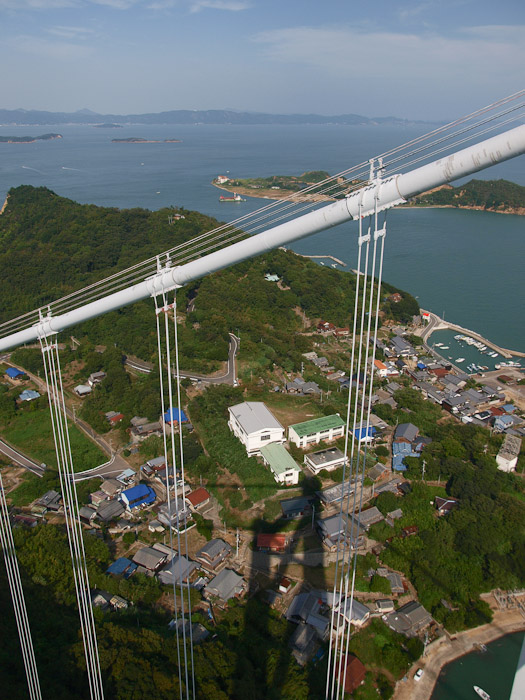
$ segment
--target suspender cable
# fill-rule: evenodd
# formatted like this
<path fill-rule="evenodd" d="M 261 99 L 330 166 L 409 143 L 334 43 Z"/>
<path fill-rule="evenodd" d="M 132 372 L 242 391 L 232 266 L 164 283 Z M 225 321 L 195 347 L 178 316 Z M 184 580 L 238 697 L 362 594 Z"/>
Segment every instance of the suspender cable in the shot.
<path fill-rule="evenodd" d="M 366 467 L 367 449 L 369 434 L 370 402 L 373 384 L 375 351 L 373 352 L 370 370 L 369 390 L 367 394 L 367 371 L 370 346 L 372 317 L 374 309 L 374 292 L 375 270 L 377 255 L 377 241 L 381 237 L 381 245 L 380 268 L 382 275 L 382 264 L 384 245 L 385 228 L 378 230 L 377 212 L 374 213 L 374 232 L 373 263 L 370 284 L 370 300 L 368 312 L 368 323 L 366 341 L 365 363 L 363 381 L 361 406 L 358 430 L 353 432 L 357 439 L 356 484 L 360 486 L 359 505 L 357 511 L 355 506 L 357 494 L 357 487 L 354 493 L 354 499 L 352 521 L 352 526 L 355 530 L 355 542 L 359 536 L 359 531 L 363 501 L 364 479 Z M 355 585 L 357 558 L 357 548 L 356 546 L 353 559 L 351 589 L 350 593 L 348 625 L 344 657 L 342 661 L 343 671 L 341 677 L 343 691 L 346 677 L 346 667 L 348 656 Z M 376 287 L 376 315 L 374 327 L 373 344 L 374 350 L 377 337 L 380 290 L 381 279 L 379 278 Z M 362 455 L 359 445 L 364 433 L 364 450 Z M 348 601 L 348 577 L 346 583 L 346 598 Z M 359 471 L 359 463 L 360 459 L 362 463 L 360 474 Z M 354 542 L 354 532 L 350 540 Z M 364 419 L 366 413 L 366 422 Z"/>
<path fill-rule="evenodd" d="M 90 597 L 90 590 L 81 525 L 78 516 L 78 502 L 73 474 L 73 463 L 68 428 L 58 348 L 57 343 L 49 344 L 47 338 L 40 338 L 41 343 L 54 439 L 57 459 L 57 464 L 64 504 L 65 522 L 72 562 L 73 575 L 77 599 L 86 660 L 87 675 L 92 700 L 103 700 L 103 689 L 94 621 Z"/>
<path fill-rule="evenodd" d="M 346 558 L 351 556 L 351 551 L 348 547 L 348 508 L 346 512 L 346 519 L 343 529 L 344 504 L 345 500 L 350 498 L 350 493 L 354 464 L 354 440 L 351 444 L 351 452 L 348 469 L 349 474 L 347 483 L 343 478 L 342 486 L 343 490 L 339 513 L 339 530 L 337 548 L 336 570 L 340 569 L 339 580 L 335 576 L 334 585 L 334 595 L 332 613 L 331 635 L 335 632 L 334 648 L 332 664 L 328 671 L 330 682 L 327 678 L 326 698 L 333 698 L 336 688 L 336 680 L 339 667 L 339 649 L 341 632 L 340 627 L 344 623 L 345 617 L 340 615 L 343 601 L 343 591 L 347 565 Z M 359 304 L 360 284 L 362 276 L 363 282 L 359 336 L 359 344 L 357 364 L 357 378 L 355 391 L 353 412 L 354 416 L 354 430 L 359 390 L 359 382 L 361 369 L 362 347 L 367 291 L 370 229 L 363 236 L 363 221 L 360 215 L 359 220 L 358 253 L 358 261 L 352 347 L 350 382 L 347 410 L 347 415 L 345 445 L 345 465 L 348 458 L 348 451 L 350 416 L 352 405 L 352 388 L 354 373 L 355 349 Z M 362 244 L 366 244 L 365 255 L 364 272 L 361 273 Z M 348 493 L 345 497 L 345 484 L 348 483 Z M 346 475 L 344 467 L 343 477 Z M 358 485 L 354 482 L 354 489 Z"/>
<path fill-rule="evenodd" d="M 167 425 L 171 417 L 171 442 L 173 481 L 175 492 L 175 516 L 177 536 L 177 552 L 179 559 L 179 597 L 181 608 L 181 621 L 186 697 L 189 700 L 190 692 L 187 647 L 185 590 L 180 561 L 182 554 L 181 525 L 186 531 L 187 521 L 184 493 L 182 499 L 182 505 L 179 506 L 176 458 L 176 448 L 174 428 L 173 375 L 171 356 L 170 332 L 168 314 L 172 309 L 175 317 L 175 329 L 174 334 L 176 365 L 175 371 L 179 381 L 177 387 L 179 432 L 181 432 L 180 422 L 180 375 L 178 367 L 178 340 L 176 326 L 176 297 L 172 305 L 168 303 L 167 296 L 164 292 L 162 298 L 164 303 L 163 307 L 159 310 L 156 296 L 155 301 L 157 312 L 158 340 L 160 364 L 160 372 L 162 378 L 163 368 L 160 338 L 160 325 L 158 319 L 159 313 L 164 313 L 164 328 L 166 348 L 166 364 L 169 412 L 165 413 L 164 390 L 164 384 L 162 380 L 161 387 L 163 419 L 163 430 L 166 461 L 166 482 L 170 535 L 170 546 L 173 552 L 172 514 L 169 465 L 167 457 L 168 452 L 167 435 Z M 173 567 L 173 583 L 179 671 L 180 692 L 182 697 L 182 658 L 180 652 L 179 631 L 176 588 L 175 567 Z M 191 654 L 192 676 L 192 694 L 195 698 L 193 662 L 193 644 L 191 626 L 191 610 L 189 610 L 189 635 Z M 188 582 L 187 596 L 189 609 L 189 586 Z M 185 550 L 187 555 L 187 533 Z M 182 434 L 180 448 L 182 454 Z M 185 483 L 182 477 L 183 489 Z M 182 510 L 182 524 L 181 521 L 181 508 Z"/>
<path fill-rule="evenodd" d="M 164 305 L 159 308 L 157 296 L 154 298 L 155 304 L 159 365 L 161 407 L 163 419 L 165 416 L 164 384 L 163 375 L 163 368 L 164 364 L 161 346 L 161 333 L 159 317 L 161 313 L 167 314 L 167 303 L 166 296 L 164 293 L 163 298 Z M 175 576 L 173 576 L 172 584 L 173 592 L 176 636 L 177 656 L 180 700 L 183 700 L 182 665 L 181 658 L 180 641 L 178 631 L 177 590 Z M 171 525 L 171 497 L 169 485 L 167 433 L 166 425 L 166 421 L 163 420 L 163 441 L 166 470 L 166 479 L 169 531 L 169 535 L 170 547 L 173 553 L 173 531 Z"/>
<path fill-rule="evenodd" d="M 19 569 L 15 546 L 10 524 L 9 516 L 1 472 L 0 474 L 0 541 L 3 549 L 6 569 L 20 641 L 23 659 L 28 686 L 30 700 L 41 700 L 42 696 L 31 633 Z"/>
<path fill-rule="evenodd" d="M 181 399 L 179 355 L 177 319 L 177 291 L 175 288 L 174 295 L 174 308 L 173 312 L 174 332 L 175 362 L 177 399 L 179 414 L 179 455 L 180 461 L 181 479 L 183 486 L 183 502 L 185 503 L 184 489 L 185 479 L 184 456 L 182 427 L 181 416 Z M 186 583 L 187 587 L 188 613 L 189 625 L 190 651 L 190 657 L 192 688 L 192 693 L 194 699 L 196 697 L 195 690 L 194 656 L 193 651 L 193 635 L 191 609 L 190 587 L 189 576 Z M 188 555 L 188 540 L 186 522 L 185 523 L 184 534 L 185 554 Z M 180 583 L 182 592 L 183 583 L 182 578 L 182 567 L 180 567 L 180 574 L 181 578 Z M 176 474 L 175 454 L 174 456 L 174 473 Z"/>
<path fill-rule="evenodd" d="M 359 244 L 358 251 L 357 271 L 352 335 L 353 340 L 351 352 L 350 371 L 350 379 L 349 394 L 347 404 L 347 409 L 346 424 L 349 425 L 352 390 L 352 380 L 354 372 L 355 350 L 355 342 L 357 326 L 359 291 L 361 276 L 361 252 L 362 248 Z M 336 598 L 339 566 L 341 539 L 339 535 L 337 545 L 337 552 L 334 576 L 333 601 L 331 613 L 330 630 L 330 638 L 325 695 L 327 699 L 330 697 L 331 678 L 330 673 L 332 666 L 332 641 L 334 629 L 335 602 Z M 342 499 L 340 508 L 339 517 L 342 518 L 343 512 L 342 510 L 346 485 L 348 483 L 348 491 L 350 488 L 352 475 L 351 468 L 348 469 L 348 482 L 346 480 L 346 475 L 348 459 L 348 428 L 345 437 L 343 469 L 342 480 Z M 362 220 L 359 216 L 359 228 L 361 232 Z"/>

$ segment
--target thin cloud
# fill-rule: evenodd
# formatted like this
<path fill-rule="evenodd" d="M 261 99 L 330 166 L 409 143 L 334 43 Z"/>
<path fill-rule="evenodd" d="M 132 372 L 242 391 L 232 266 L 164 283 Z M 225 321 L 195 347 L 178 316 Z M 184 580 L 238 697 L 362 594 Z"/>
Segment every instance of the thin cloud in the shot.
<path fill-rule="evenodd" d="M 229 11 L 241 11 L 246 10 L 252 7 L 252 3 L 246 0 L 195 0 L 190 7 L 190 11 L 194 13 L 206 9 L 211 9 Z"/>
<path fill-rule="evenodd" d="M 75 39 L 84 40 L 88 38 L 92 38 L 94 34 L 92 30 L 82 27 L 60 26 L 51 27 L 46 29 L 47 33 L 62 38 L 71 40 Z"/>
<path fill-rule="evenodd" d="M 510 67 L 517 78 L 525 65 L 525 45 L 523 41 L 524 27 L 512 26 L 492 27 L 474 27 L 458 30 L 455 35 L 443 36 L 436 33 L 413 34 L 405 33 L 359 31 L 352 28 L 323 28 L 299 27 L 263 32 L 252 38 L 265 47 L 264 52 L 269 59 L 279 62 L 292 63 L 339 72 L 345 75 L 365 75 L 369 77 L 389 77 L 395 75 L 400 81 L 404 77 L 413 81 L 414 77 L 439 77 L 444 81 L 454 80 L 459 75 L 469 74 L 482 76 L 487 69 L 491 76 Z"/>
<path fill-rule="evenodd" d="M 92 53 L 91 48 L 86 46 L 68 42 L 61 42 L 54 40 L 48 40 L 42 37 L 27 35 L 19 35 L 10 39 L 7 43 L 14 52 L 23 53 L 48 58 L 63 60 L 74 60 L 87 57 Z"/>
<path fill-rule="evenodd" d="M 0 9 L 15 10 L 26 10 L 30 9 L 45 10 L 78 7 L 79 5 L 78 0 L 0 0 Z"/>

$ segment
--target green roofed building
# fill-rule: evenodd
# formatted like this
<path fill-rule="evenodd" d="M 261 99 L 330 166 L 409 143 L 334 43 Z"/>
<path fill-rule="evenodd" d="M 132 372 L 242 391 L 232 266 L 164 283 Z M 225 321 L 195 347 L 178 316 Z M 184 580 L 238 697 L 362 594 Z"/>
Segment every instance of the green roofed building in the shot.
<path fill-rule="evenodd" d="M 325 416 L 301 423 L 289 426 L 288 431 L 288 439 L 298 447 L 305 448 L 325 440 L 334 440 L 344 435 L 345 427 L 345 423 L 338 414 Z"/>
<path fill-rule="evenodd" d="M 279 483 L 286 485 L 294 485 L 298 484 L 299 476 L 301 469 L 282 445 L 273 443 L 265 446 L 260 449 L 261 454 L 265 464 L 269 467 L 273 474 L 275 480 Z"/>

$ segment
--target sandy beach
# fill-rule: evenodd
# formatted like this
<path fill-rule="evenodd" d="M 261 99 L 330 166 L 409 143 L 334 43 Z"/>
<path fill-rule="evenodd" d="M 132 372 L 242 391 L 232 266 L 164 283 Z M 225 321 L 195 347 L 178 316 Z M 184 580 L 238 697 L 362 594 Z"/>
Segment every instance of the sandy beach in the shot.
<path fill-rule="evenodd" d="M 498 610 L 493 596 L 487 596 L 486 599 L 493 609 L 494 617 L 491 623 L 447 637 L 440 638 L 427 647 L 426 654 L 407 672 L 408 680 L 397 682 L 393 700 L 429 700 L 432 694 L 437 679 L 443 666 L 456 659 L 475 650 L 480 643 L 487 644 L 509 633 L 525 631 L 525 618 L 518 609 L 506 610 Z M 412 679 L 417 668 L 423 668 L 424 672 L 423 677 L 417 682 Z"/>

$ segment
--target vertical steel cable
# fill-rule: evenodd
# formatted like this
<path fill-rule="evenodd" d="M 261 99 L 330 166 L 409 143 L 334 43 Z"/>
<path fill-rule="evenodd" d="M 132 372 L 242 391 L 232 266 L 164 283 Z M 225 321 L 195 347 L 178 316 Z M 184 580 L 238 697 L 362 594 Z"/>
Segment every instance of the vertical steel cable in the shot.
<path fill-rule="evenodd" d="M 57 345 L 48 343 L 47 338 L 40 338 L 50 407 L 51 419 L 57 459 L 57 464 L 63 498 L 66 527 L 72 562 L 73 575 L 77 599 L 86 660 L 87 674 L 91 697 L 95 700 L 103 700 L 103 690 L 93 613 L 90 596 L 90 590 L 81 525 L 78 516 L 78 502 L 73 473 L 73 464 L 68 429 L 65 403 Z"/>
<path fill-rule="evenodd" d="M 177 291 L 175 288 L 174 295 L 174 306 L 173 310 L 174 328 L 175 364 L 177 398 L 179 414 L 179 441 L 180 459 L 181 475 L 183 494 L 183 503 L 185 508 L 185 495 L 184 491 L 185 481 L 184 454 L 181 415 L 181 398 L 180 377 L 179 354 L 177 320 Z M 188 609 L 190 648 L 190 656 L 193 698 L 195 698 L 195 683 L 192 624 L 190 588 L 189 576 L 187 582 Z M 184 531 L 185 549 L 185 554 L 188 555 L 188 543 L 187 528 L 186 526 Z M 183 584 L 182 577 L 182 567 L 180 567 L 181 580 L 180 584 L 182 589 Z M 173 467 L 176 480 L 176 472 L 175 455 Z"/>
<path fill-rule="evenodd" d="M 8 580 L 12 598 L 15 616 L 29 691 L 30 700 L 42 700 L 41 691 L 33 644 L 22 585 L 14 541 L 11 529 L 7 504 L 1 472 L 0 473 L 0 541 L 3 549 Z"/>
<path fill-rule="evenodd" d="M 166 296 L 163 295 L 164 306 L 159 308 L 157 297 L 154 297 L 155 305 L 157 337 L 159 364 L 160 388 L 161 407 L 163 419 L 163 440 L 165 461 L 168 515 L 168 521 L 170 548 L 173 553 L 173 532 L 171 526 L 171 498 L 169 486 L 168 457 L 168 452 L 166 431 L 165 410 L 163 370 L 164 366 L 161 347 L 161 335 L 159 317 L 161 313 L 167 314 L 167 309 Z M 180 700 L 183 698 L 182 667 L 181 661 L 180 642 L 178 628 L 177 591 L 175 578 L 174 574 L 172 579 L 175 620 L 177 654 Z M 173 563 L 174 557 L 171 558 Z"/>

